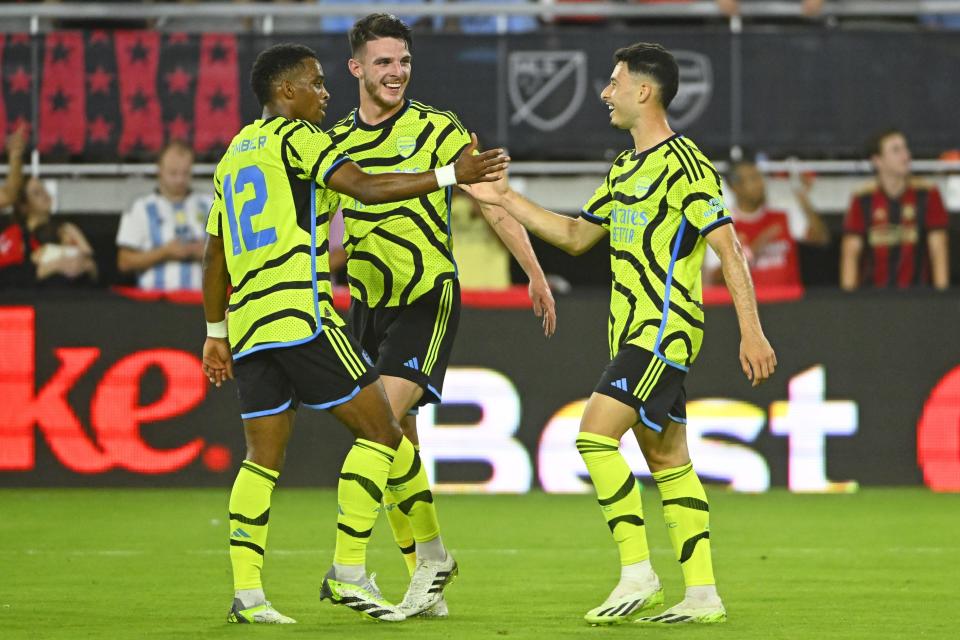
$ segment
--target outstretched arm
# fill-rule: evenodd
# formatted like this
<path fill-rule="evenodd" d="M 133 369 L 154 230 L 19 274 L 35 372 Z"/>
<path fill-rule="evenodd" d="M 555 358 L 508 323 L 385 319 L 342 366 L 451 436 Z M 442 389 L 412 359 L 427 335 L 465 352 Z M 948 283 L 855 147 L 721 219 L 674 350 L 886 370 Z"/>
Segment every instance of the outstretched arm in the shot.
<path fill-rule="evenodd" d="M 588 250 L 607 234 L 606 230 L 601 226 L 587 222 L 581 218 L 574 218 L 546 210 L 512 190 L 504 178 L 503 182 L 462 186 L 469 193 L 480 202 L 501 207 L 528 230 L 540 238 L 572 255 L 580 255 Z"/>
<path fill-rule="evenodd" d="M 720 258 L 725 282 L 733 300 L 740 328 L 741 338 L 739 359 L 744 373 L 754 386 L 759 385 L 773 374 L 777 363 L 776 356 L 761 328 L 753 286 L 748 267 L 742 248 L 731 225 L 727 224 L 718 227 L 706 235 L 707 241 Z"/>
<path fill-rule="evenodd" d="M 556 314 L 555 301 L 540 264 L 529 240 L 529 236 L 522 225 L 499 206 L 481 203 L 480 208 L 484 217 L 523 269 L 529 281 L 529 292 L 536 316 L 543 318 L 544 333 L 548 338 L 554 333 L 556 326 Z"/>
<path fill-rule="evenodd" d="M 410 174 L 397 172 L 373 175 L 365 173 L 355 162 L 346 162 L 335 170 L 327 179 L 327 186 L 336 191 L 353 197 L 365 204 L 377 204 L 386 202 L 401 201 L 427 194 L 455 183 L 474 183 L 498 180 L 509 164 L 509 158 L 503 155 L 501 148 L 475 154 L 477 139 L 475 134 L 471 134 L 471 144 L 467 146 L 453 164 L 433 171 Z"/>

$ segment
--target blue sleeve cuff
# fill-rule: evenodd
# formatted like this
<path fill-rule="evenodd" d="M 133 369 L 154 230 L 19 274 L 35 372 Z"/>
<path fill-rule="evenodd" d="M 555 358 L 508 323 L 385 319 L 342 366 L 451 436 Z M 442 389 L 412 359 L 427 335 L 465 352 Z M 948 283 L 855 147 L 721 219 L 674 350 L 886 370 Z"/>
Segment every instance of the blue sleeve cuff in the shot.
<path fill-rule="evenodd" d="M 724 216 L 704 227 L 700 232 L 700 236 L 705 236 L 711 231 L 725 224 L 733 223 L 732 217 L 728 215 L 729 216 Z"/>
<path fill-rule="evenodd" d="M 594 215 L 590 213 L 585 210 L 581 210 L 580 216 L 589 222 L 602 226 L 606 219 Z"/>
<path fill-rule="evenodd" d="M 340 157 L 336 159 L 332 165 L 326 171 L 323 176 L 323 185 L 326 186 L 328 182 L 330 176 L 340 167 L 347 162 L 351 161 L 350 157 L 345 155 L 341 155 Z"/>

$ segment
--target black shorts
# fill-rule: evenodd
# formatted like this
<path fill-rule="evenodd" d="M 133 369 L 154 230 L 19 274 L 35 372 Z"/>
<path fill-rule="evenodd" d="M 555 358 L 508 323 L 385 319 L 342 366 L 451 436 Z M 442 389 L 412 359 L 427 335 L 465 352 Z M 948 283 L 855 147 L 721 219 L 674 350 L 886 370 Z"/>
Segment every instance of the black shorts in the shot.
<path fill-rule="evenodd" d="M 687 372 L 656 356 L 651 352 L 632 345 L 624 345 L 613 360 L 607 365 L 594 391 L 615 399 L 634 408 L 638 414 L 640 423 L 660 433 L 671 421 L 686 425 L 686 394 L 683 384 Z"/>
<path fill-rule="evenodd" d="M 378 380 L 377 373 L 361 355 L 361 350 L 355 339 L 346 332 L 333 325 L 327 325 L 319 335 L 311 341 L 302 345 L 266 349 L 249 354 L 234 362 L 233 370 L 238 389 L 242 419 L 249 419 L 276 414 L 289 409 L 296 409 L 299 402 L 313 409 L 328 409 L 351 400 L 362 388 Z"/>
<path fill-rule="evenodd" d="M 380 375 L 394 376 L 412 381 L 425 390 L 416 406 L 440 402 L 443 383 L 460 317 L 460 286 L 456 280 L 447 280 L 408 305 L 391 307 L 370 307 L 355 298 L 351 300 L 348 319 L 350 329 L 364 350 L 370 355 Z"/>

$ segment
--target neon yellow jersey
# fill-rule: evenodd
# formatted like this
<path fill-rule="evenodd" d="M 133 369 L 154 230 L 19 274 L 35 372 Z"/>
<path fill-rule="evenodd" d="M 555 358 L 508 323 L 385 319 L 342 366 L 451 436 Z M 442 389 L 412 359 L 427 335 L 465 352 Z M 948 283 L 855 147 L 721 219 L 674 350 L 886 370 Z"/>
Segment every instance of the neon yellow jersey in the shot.
<path fill-rule="evenodd" d="M 446 281 L 457 277 L 450 230 L 450 201 L 452 190 L 445 188 L 419 198 L 377 205 L 366 205 L 344 195 L 341 202 L 345 225 L 344 248 L 348 255 L 347 270 L 351 295 L 370 306 L 392 306 L 407 305 Z M 328 131 L 334 142 L 368 173 L 427 171 L 451 163 L 470 142 L 469 134 L 453 113 L 441 111 L 415 101 L 407 101 L 406 105 L 394 116 L 376 125 L 363 124 L 355 110 Z"/>
<path fill-rule="evenodd" d="M 228 309 L 229 341 L 235 358 L 263 349 L 305 343 L 319 334 L 327 322 L 340 327 L 344 323 L 333 309 L 329 267 L 329 219 L 337 204 L 337 194 L 326 187 L 327 178 L 349 158 L 339 150 L 326 133 L 306 121 L 275 117 L 250 123 L 235 136 L 218 165 L 214 176 L 215 197 L 207 223 L 207 232 L 222 237 L 232 289 Z"/>
<path fill-rule="evenodd" d="M 625 151 L 617 158 L 603 183 L 584 207 L 580 216 L 609 230 L 612 285 L 608 332 L 611 360 L 622 345 L 631 344 L 652 352 L 678 368 L 687 369 L 694 361 L 702 344 L 704 320 L 702 301 L 701 268 L 706 247 L 705 234 L 732 220 L 723 201 L 719 174 L 693 142 L 679 135 L 675 135 L 643 153 Z"/>

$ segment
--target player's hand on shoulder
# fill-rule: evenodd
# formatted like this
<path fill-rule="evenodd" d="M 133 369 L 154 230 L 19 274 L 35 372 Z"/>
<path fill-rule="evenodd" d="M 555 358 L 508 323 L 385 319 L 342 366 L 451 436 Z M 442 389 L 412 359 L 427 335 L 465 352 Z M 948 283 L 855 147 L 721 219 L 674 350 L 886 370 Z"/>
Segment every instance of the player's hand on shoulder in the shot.
<path fill-rule="evenodd" d="M 740 351 L 740 361 L 744 373 L 754 388 L 773 375 L 777 364 L 775 352 L 766 337 L 761 333 L 757 335 L 744 335 L 741 340 Z"/>
<path fill-rule="evenodd" d="M 502 173 L 508 168 L 510 159 L 504 154 L 502 149 L 493 149 L 480 153 L 476 153 L 478 142 L 476 134 L 471 132 L 471 142 L 463 151 L 453 164 L 458 184 L 470 184 L 500 180 Z"/>
<path fill-rule="evenodd" d="M 203 346 L 202 369 L 204 374 L 212 384 L 219 388 L 226 379 L 233 379 L 232 357 L 228 343 L 225 339 L 207 337 Z"/>

